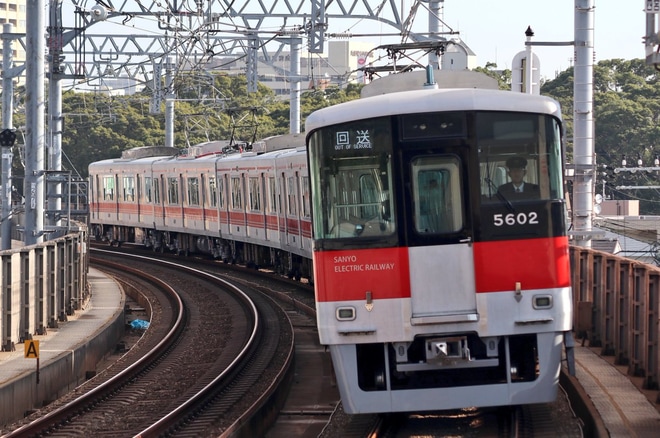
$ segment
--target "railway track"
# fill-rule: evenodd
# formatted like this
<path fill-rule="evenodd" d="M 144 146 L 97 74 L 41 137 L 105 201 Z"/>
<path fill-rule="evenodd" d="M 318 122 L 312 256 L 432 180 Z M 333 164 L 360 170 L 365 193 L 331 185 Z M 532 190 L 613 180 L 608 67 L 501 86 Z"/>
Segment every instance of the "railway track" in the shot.
<path fill-rule="evenodd" d="M 561 408 L 556 411 L 557 403 L 547 404 L 502 407 L 496 408 L 475 408 L 415 414 L 400 414 L 384 416 L 373 430 L 372 435 L 382 438 L 396 438 L 422 436 L 433 437 L 503 437 L 516 438 L 549 437 L 579 438 L 583 436 L 581 428 L 570 412 L 566 412 Z"/>
<path fill-rule="evenodd" d="M 198 289 L 198 292 L 181 301 L 199 300 L 208 303 L 209 288 L 198 287 L 199 277 L 209 275 L 213 277 L 221 275 L 240 285 L 249 296 L 261 296 L 261 300 L 270 301 L 265 295 L 277 301 L 282 310 L 277 319 L 285 320 L 284 313 L 295 331 L 296 343 L 295 362 L 292 351 L 283 363 L 288 363 L 288 375 L 285 367 L 261 379 L 261 383 L 235 384 L 244 388 L 234 396 L 215 396 L 224 402 L 202 410 L 179 400 L 176 408 L 167 413 L 162 408 L 147 427 L 105 429 L 109 432 L 85 430 L 79 437 L 91 433 L 102 436 L 228 436 L 240 433 L 271 438 L 298 437 L 395 437 L 416 436 L 421 433 L 430 436 L 496 436 L 527 437 L 547 433 L 571 437 L 582 436 L 578 421 L 573 415 L 563 392 L 556 403 L 534 407 L 525 407 L 511 411 L 507 409 L 481 409 L 411 415 L 366 415 L 348 416 L 343 413 L 336 389 L 333 385 L 329 355 L 318 343 L 314 313 L 314 301 L 311 287 L 272 275 L 255 276 L 255 270 L 231 266 L 205 260 L 176 257 L 166 258 L 191 267 L 197 273 L 195 278 L 183 277 L 176 281 L 186 290 Z M 202 312 L 210 308 L 208 304 L 202 309 L 188 310 L 198 322 L 205 319 Z M 187 418 L 190 423 L 186 427 L 168 424 L 174 417 Z M 205 348 L 222 328 L 218 325 L 209 336 L 201 348 Z M 143 399 L 139 405 L 158 406 L 158 401 Z M 165 278 L 171 276 L 171 268 L 166 268 L 156 275 Z M 72 436 L 69 432 L 49 432 L 51 436 Z M 159 306 L 154 304 L 152 322 L 159 313 Z M 124 287 L 137 289 L 145 287 L 138 283 Z M 289 391 L 286 400 L 278 388 Z M 280 350 L 272 354 L 282 357 L 287 354 Z M 107 256 L 121 259 L 125 253 Z M 283 341 L 279 338 L 273 344 L 283 345 Z M 209 318 L 208 325 L 214 325 Z M 111 252 L 121 251 L 113 248 Z"/>
<path fill-rule="evenodd" d="M 270 416 L 257 416 L 270 425 L 266 437 L 271 438 L 289 438 L 293 436 L 301 438 L 316 438 L 327 425 L 339 403 L 339 394 L 335 385 L 330 355 L 319 343 L 316 322 L 314 291 L 311 285 L 283 277 L 264 270 L 257 270 L 236 265 L 220 263 L 205 258 L 191 259 L 168 254 L 163 254 L 169 260 L 174 260 L 222 277 L 241 285 L 248 291 L 252 290 L 269 297 L 285 312 L 292 325 L 295 336 L 295 358 L 292 378 L 285 389 L 287 396 L 278 415 L 271 410 Z"/>
<path fill-rule="evenodd" d="M 125 254 L 113 256 L 106 254 L 102 269 L 116 273 L 121 270 L 125 288 L 145 291 L 145 298 L 151 305 L 151 327 L 121 359 L 70 394 L 27 418 L 8 433 L 7 437 L 22 436 L 214 436 L 243 427 L 260 427 L 248 420 L 263 402 L 268 387 L 278 387 L 271 382 L 285 379 L 292 359 L 292 333 L 284 313 L 262 296 L 251 296 L 217 277 L 199 270 L 180 267 L 171 262 L 155 264 L 143 258 L 128 261 Z M 93 263 L 102 263 L 95 256 Z"/>

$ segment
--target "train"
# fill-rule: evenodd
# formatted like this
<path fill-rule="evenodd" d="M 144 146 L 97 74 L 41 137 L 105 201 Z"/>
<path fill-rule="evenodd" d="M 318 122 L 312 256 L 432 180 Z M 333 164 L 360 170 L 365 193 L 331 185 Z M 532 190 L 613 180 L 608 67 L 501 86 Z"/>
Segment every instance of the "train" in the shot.
<path fill-rule="evenodd" d="M 247 265 L 256 269 L 267 268 L 290 278 L 313 280 L 311 249 L 311 221 L 306 156 L 303 136 L 295 134 L 268 138 L 251 144 L 222 141 L 212 141 L 196 145 L 186 150 L 159 146 L 149 146 L 123 151 L 122 157 L 91 163 L 89 167 L 90 219 L 90 232 L 93 237 L 111 244 L 138 243 L 159 252 L 169 251 L 184 255 L 195 253 L 204 254 L 228 263 Z"/>
<path fill-rule="evenodd" d="M 204 144 L 180 154 L 146 150 L 89 165 L 91 233 L 110 242 L 138 242 L 157 251 L 201 252 L 228 262 L 264 268 L 314 284 L 319 338 L 330 352 L 343 407 L 348 414 L 427 411 L 551 402 L 556 398 L 562 361 L 571 359 L 572 297 L 564 179 L 563 127 L 559 103 L 548 97 L 479 88 L 427 89 L 381 94 L 318 110 L 306 118 L 305 134 L 276 137 L 243 147 L 220 142 Z M 509 193 L 499 189 L 512 180 L 512 163 L 522 164 L 526 186 L 536 188 L 531 193 Z"/>

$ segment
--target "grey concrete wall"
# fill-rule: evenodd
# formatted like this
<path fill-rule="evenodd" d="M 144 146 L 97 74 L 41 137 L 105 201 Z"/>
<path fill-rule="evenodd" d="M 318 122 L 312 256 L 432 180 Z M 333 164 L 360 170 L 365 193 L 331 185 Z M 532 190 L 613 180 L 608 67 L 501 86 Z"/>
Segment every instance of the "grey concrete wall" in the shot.
<path fill-rule="evenodd" d="M 44 366 L 40 366 L 39 384 L 36 383 L 36 360 L 32 359 L 35 363 L 34 369 L 0 386 L 0 398 L 3 402 L 0 412 L 0 424 L 9 424 L 23 418 L 26 412 L 43 406 L 64 395 L 86 381 L 86 372 L 96 370 L 96 365 L 106 356 L 109 351 L 113 351 L 124 331 L 124 311 L 117 313 L 116 318 L 110 322 L 99 332 L 98 336 L 88 339 L 73 351 L 60 354 L 56 359 Z"/>

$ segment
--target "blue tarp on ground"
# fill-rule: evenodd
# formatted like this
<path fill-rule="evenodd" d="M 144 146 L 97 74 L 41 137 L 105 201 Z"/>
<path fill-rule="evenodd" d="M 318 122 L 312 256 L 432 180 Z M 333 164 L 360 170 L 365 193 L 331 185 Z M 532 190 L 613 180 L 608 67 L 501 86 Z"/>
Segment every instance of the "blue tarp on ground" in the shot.
<path fill-rule="evenodd" d="M 130 324 L 132 329 L 147 329 L 149 326 L 149 321 L 142 320 L 138 319 L 134 319 Z"/>

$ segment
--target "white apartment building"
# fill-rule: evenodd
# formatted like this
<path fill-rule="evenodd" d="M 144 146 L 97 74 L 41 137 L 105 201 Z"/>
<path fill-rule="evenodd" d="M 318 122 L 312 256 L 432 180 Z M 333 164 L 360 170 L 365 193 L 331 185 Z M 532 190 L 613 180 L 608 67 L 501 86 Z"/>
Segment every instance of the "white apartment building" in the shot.
<path fill-rule="evenodd" d="M 4 26 L 5 23 L 10 23 L 12 26 L 12 33 L 26 33 L 26 4 L 25 0 L 2 0 L 0 3 L 0 23 Z M 26 54 L 22 47 L 18 41 L 12 41 L 12 50 L 13 60 L 15 64 L 23 64 L 26 59 Z M 0 55 L 4 56 L 2 44 L 0 44 Z M 24 78 L 20 78 L 16 83 L 24 83 Z M 2 31 L 2 27 L 0 27 L 0 32 Z M 0 62 L 0 69 L 2 64 Z"/>

